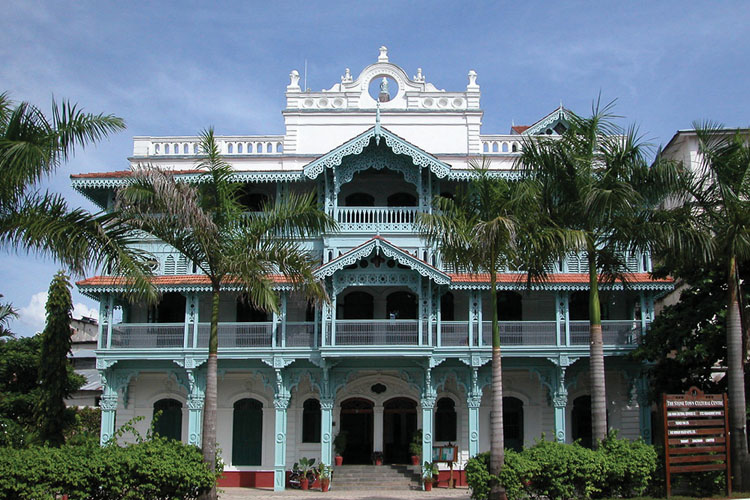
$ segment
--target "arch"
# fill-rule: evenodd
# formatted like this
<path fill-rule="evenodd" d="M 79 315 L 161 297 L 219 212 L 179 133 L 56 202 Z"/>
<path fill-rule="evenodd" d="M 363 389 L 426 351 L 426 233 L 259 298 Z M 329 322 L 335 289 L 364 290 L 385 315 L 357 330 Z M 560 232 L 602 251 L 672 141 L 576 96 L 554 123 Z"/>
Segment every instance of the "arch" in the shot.
<path fill-rule="evenodd" d="M 313 398 L 309 398 L 303 402 L 302 423 L 302 443 L 319 443 L 321 438 L 321 406 L 319 400 Z"/>
<path fill-rule="evenodd" d="M 185 296 L 178 292 L 167 292 L 162 295 L 160 302 L 156 306 L 152 308 L 152 320 L 156 323 L 183 323 L 185 320 L 186 300 Z"/>
<path fill-rule="evenodd" d="M 457 439 L 457 414 L 455 408 L 455 402 L 452 398 L 446 397 L 442 397 L 437 402 L 435 416 L 435 433 L 434 435 L 435 441 L 442 441 L 455 442 Z"/>
<path fill-rule="evenodd" d="M 452 292 L 447 292 L 441 296 L 440 300 L 441 314 L 441 321 L 454 321 L 455 317 L 454 296 Z"/>
<path fill-rule="evenodd" d="M 408 463 L 410 454 L 409 445 L 417 427 L 417 402 L 409 397 L 394 397 L 384 402 L 383 429 L 384 459 L 385 463 Z"/>
<path fill-rule="evenodd" d="M 417 298 L 415 294 L 405 291 L 397 291 L 390 294 L 386 298 L 386 319 L 417 319 Z"/>
<path fill-rule="evenodd" d="M 276 152 L 278 153 L 282 153 L 283 151 L 283 144 L 280 142 L 276 144 Z"/>
<path fill-rule="evenodd" d="M 399 192 L 388 196 L 387 201 L 387 207 L 410 207 L 417 206 L 417 198 L 412 194 L 404 192 Z"/>
<path fill-rule="evenodd" d="M 512 291 L 500 291 L 497 295 L 498 319 L 501 321 L 522 321 L 523 319 L 522 297 L 519 293 Z"/>
<path fill-rule="evenodd" d="M 503 397 L 503 417 L 504 437 L 505 447 L 517 451 L 522 451 L 524 440 L 524 418 L 523 401 L 515 397 Z"/>
<path fill-rule="evenodd" d="M 153 425 L 154 433 L 160 436 L 178 441 L 182 441 L 182 403 L 176 399 L 170 398 L 166 398 L 157 400 L 153 405 L 153 418 L 157 419 Z M 157 412 L 161 412 L 159 416 L 157 418 Z"/>
<path fill-rule="evenodd" d="M 570 294 L 569 305 L 569 316 L 571 321 L 576 320 L 589 320 L 589 291 L 575 291 Z"/>
<path fill-rule="evenodd" d="M 341 432 L 347 432 L 347 445 L 342 454 L 346 464 L 371 464 L 371 455 L 373 451 L 373 402 L 363 398 L 355 397 L 342 401 L 340 414 Z"/>
<path fill-rule="evenodd" d="M 233 152 L 233 144 L 231 143 L 230 142 L 227 146 L 227 153 L 232 154 Z"/>
<path fill-rule="evenodd" d="M 271 153 L 273 152 L 273 148 L 272 143 L 268 142 L 266 146 L 266 151 L 267 153 Z"/>
<path fill-rule="evenodd" d="M 483 152 L 487 153 L 488 151 L 489 153 L 489 144 L 486 142 L 484 142 L 483 145 Z"/>
<path fill-rule="evenodd" d="M 252 192 L 252 187 L 249 185 L 245 185 L 240 189 L 239 202 L 247 211 L 254 212 L 262 211 L 265 204 L 270 203 L 270 197 L 267 193 Z"/>
<path fill-rule="evenodd" d="M 253 151 L 253 143 L 247 143 L 247 153 L 252 153 Z"/>
<path fill-rule="evenodd" d="M 199 144 L 195 143 L 193 145 L 193 154 L 198 154 L 198 145 Z"/>
<path fill-rule="evenodd" d="M 497 142 L 493 142 L 492 145 L 492 151 L 493 153 L 497 153 L 499 151 L 498 147 L 498 143 Z"/>
<path fill-rule="evenodd" d="M 344 204 L 346 206 L 353 206 L 370 207 L 374 206 L 375 200 L 374 196 L 366 193 L 358 192 L 357 193 L 353 193 L 345 197 Z"/>
<path fill-rule="evenodd" d="M 265 322 L 269 321 L 269 313 L 265 311 L 256 308 L 242 295 L 237 297 L 236 308 L 236 321 L 241 323 L 248 322 Z"/>
<path fill-rule="evenodd" d="M 508 144 L 507 142 L 503 142 L 502 145 L 502 151 L 503 153 L 507 153 L 509 151 Z"/>
<path fill-rule="evenodd" d="M 571 420 L 572 426 L 571 433 L 573 441 L 580 440 L 581 445 L 588 448 L 592 448 L 592 428 L 591 405 L 591 398 L 588 394 L 574 398 L 571 414 Z"/>
<path fill-rule="evenodd" d="M 189 146 L 186 142 L 183 146 L 183 154 L 189 154 Z"/>
<path fill-rule="evenodd" d="M 237 152 L 238 154 L 242 154 L 243 152 L 243 143 L 238 143 L 237 146 Z"/>
<path fill-rule="evenodd" d="M 363 291 L 354 291 L 349 293 L 344 297 L 343 306 L 343 318 L 339 319 L 373 319 L 374 313 L 374 299 L 372 295 Z"/>
<path fill-rule="evenodd" d="M 233 406 L 232 460 L 232 465 L 261 465 L 262 456 L 263 418 L 263 405 L 260 401 L 250 398 L 244 398 L 235 402 Z"/>

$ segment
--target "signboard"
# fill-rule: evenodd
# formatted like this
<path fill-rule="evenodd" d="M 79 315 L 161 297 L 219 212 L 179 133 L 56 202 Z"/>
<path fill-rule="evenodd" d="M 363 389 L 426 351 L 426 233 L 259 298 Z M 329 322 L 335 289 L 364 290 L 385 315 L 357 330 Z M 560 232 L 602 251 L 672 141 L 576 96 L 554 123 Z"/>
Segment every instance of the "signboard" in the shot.
<path fill-rule="evenodd" d="M 432 462 L 442 462 L 451 463 L 456 462 L 458 455 L 458 447 L 453 445 L 446 446 L 433 446 L 433 455 Z"/>
<path fill-rule="evenodd" d="M 662 402 L 665 436 L 665 460 L 667 497 L 671 496 L 671 474 L 704 471 L 725 470 L 727 484 L 727 494 L 731 495 L 730 449 L 727 404 L 727 394 L 705 394 L 695 387 L 691 387 L 685 394 L 670 395 L 664 393 Z"/>

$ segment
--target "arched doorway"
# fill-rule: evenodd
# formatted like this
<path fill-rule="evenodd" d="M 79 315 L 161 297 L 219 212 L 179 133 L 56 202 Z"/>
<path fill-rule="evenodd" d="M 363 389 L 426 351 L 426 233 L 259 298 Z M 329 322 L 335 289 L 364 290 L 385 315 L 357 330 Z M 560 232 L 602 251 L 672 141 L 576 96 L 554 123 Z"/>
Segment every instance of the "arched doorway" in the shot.
<path fill-rule="evenodd" d="M 586 395 L 575 398 L 573 402 L 573 408 L 571 413 L 572 427 L 572 437 L 573 441 L 580 440 L 581 445 L 588 448 L 592 448 L 592 427 L 591 404 L 591 400 L 590 396 Z"/>
<path fill-rule="evenodd" d="M 167 438 L 181 441 L 182 431 L 182 403 L 174 399 L 169 398 L 159 400 L 154 403 L 153 410 L 154 417 L 161 411 L 154 426 L 154 434 Z"/>
<path fill-rule="evenodd" d="M 373 319 L 374 311 L 374 300 L 372 295 L 366 292 L 358 291 L 354 291 L 349 293 L 344 297 L 343 306 L 339 311 L 338 319 Z M 343 318 L 341 317 L 341 313 L 343 313 Z"/>
<path fill-rule="evenodd" d="M 342 455 L 346 464 L 370 464 L 373 450 L 373 402 L 360 398 L 351 398 L 341 402 L 340 428 L 342 432 L 347 432 L 347 445 Z"/>
<path fill-rule="evenodd" d="M 383 426 L 384 459 L 385 463 L 405 464 L 409 462 L 409 445 L 417 426 L 417 417 L 416 402 L 410 398 L 398 397 L 386 401 L 384 405 Z"/>
<path fill-rule="evenodd" d="M 261 465 L 262 453 L 262 438 L 263 434 L 262 423 L 262 412 L 263 404 L 258 400 L 247 398 L 234 402 L 233 421 L 232 450 L 232 465 Z"/>
<path fill-rule="evenodd" d="M 388 295 L 386 299 L 386 319 L 417 319 L 417 299 L 415 294 L 404 291 L 398 291 Z"/>
<path fill-rule="evenodd" d="M 516 451 L 521 451 L 524 443 L 524 420 L 523 403 L 520 399 L 513 397 L 503 397 L 503 416 L 504 438 L 505 448 L 512 449 Z"/>

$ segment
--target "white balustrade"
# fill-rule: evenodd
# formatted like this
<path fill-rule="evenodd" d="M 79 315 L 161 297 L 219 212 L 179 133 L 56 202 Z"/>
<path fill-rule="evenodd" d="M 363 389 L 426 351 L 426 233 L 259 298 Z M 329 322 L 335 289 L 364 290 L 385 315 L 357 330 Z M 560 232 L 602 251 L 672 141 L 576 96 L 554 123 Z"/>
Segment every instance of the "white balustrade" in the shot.
<path fill-rule="evenodd" d="M 313 322 L 288 322 L 286 325 L 286 347 L 313 347 L 315 339 L 314 338 L 315 326 Z"/>
<path fill-rule="evenodd" d="M 501 345 L 508 346 L 541 345 L 555 345 L 556 329 L 556 325 L 555 321 L 499 321 L 500 341 Z M 482 324 L 482 341 L 484 346 L 492 346 L 492 321 L 484 321 Z"/>
<path fill-rule="evenodd" d="M 337 207 L 337 221 L 341 230 L 348 231 L 373 231 L 377 230 L 386 231 L 413 231 L 418 211 L 418 207 Z"/>
<path fill-rule="evenodd" d="M 521 138 L 517 135 L 481 135 L 480 140 L 482 144 L 482 154 L 490 155 L 495 154 L 507 155 L 510 154 L 520 154 L 523 144 Z"/>
<path fill-rule="evenodd" d="M 604 345 L 637 345 L 640 341 L 641 333 L 641 324 L 640 320 L 602 320 L 602 333 Z M 588 345 L 590 340 L 590 325 L 588 321 L 570 321 L 570 341 L 571 345 Z"/>
<path fill-rule="evenodd" d="M 111 347 L 119 349 L 138 348 L 182 348 L 184 343 L 184 323 L 122 323 L 112 325 L 112 338 Z"/>
<path fill-rule="evenodd" d="M 220 348 L 243 348 L 272 347 L 273 326 L 273 322 L 249 322 L 247 323 L 219 323 L 218 328 L 218 339 Z M 210 323 L 199 323 L 198 328 L 198 348 L 207 348 L 210 331 Z"/>
<path fill-rule="evenodd" d="M 453 346 L 468 346 L 468 321 L 442 321 L 440 331 L 440 345 L 448 347 Z"/>
<path fill-rule="evenodd" d="M 241 136 L 225 137 L 217 136 L 216 139 L 221 155 L 251 155 L 255 156 L 278 155 L 283 154 L 283 136 Z M 199 137 L 165 137 L 161 138 L 135 138 L 135 149 L 144 152 L 146 156 L 197 156 L 201 154 L 200 144 L 201 140 Z"/>

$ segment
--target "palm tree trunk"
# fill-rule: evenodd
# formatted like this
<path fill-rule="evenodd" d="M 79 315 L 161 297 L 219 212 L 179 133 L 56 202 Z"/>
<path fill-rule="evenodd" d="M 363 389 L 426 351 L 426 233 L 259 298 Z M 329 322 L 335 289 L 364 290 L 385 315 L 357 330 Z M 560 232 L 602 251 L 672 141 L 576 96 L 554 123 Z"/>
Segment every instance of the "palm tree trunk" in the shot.
<path fill-rule="evenodd" d="M 500 337 L 498 318 L 497 300 L 496 271 L 491 269 L 491 297 L 493 314 L 492 319 L 492 386 L 491 439 L 490 472 L 495 477 L 499 476 L 504 463 L 504 437 L 503 414 L 503 394 Z M 506 491 L 503 485 L 496 481 L 491 482 L 490 500 L 507 500 Z"/>
<path fill-rule="evenodd" d="M 600 302 L 598 290 L 598 279 L 596 261 L 596 255 L 591 244 L 588 251 L 589 277 L 590 282 L 589 303 L 590 341 L 590 372 L 592 427 L 592 445 L 594 449 L 598 448 L 599 442 L 605 438 L 607 433 L 605 376 Z"/>
<path fill-rule="evenodd" d="M 750 477 L 746 427 L 746 408 L 742 340 L 742 332 L 738 294 L 738 286 L 735 256 L 729 259 L 728 272 L 727 349 L 727 374 L 728 380 L 730 441 L 731 449 L 733 485 L 736 490 L 744 491 L 750 488 Z"/>
<path fill-rule="evenodd" d="M 219 285 L 214 285 L 212 292 L 212 308 L 210 329 L 208 358 L 206 368 L 206 388 L 202 432 L 202 448 L 204 461 L 214 471 L 216 462 L 216 431 L 217 425 L 216 421 L 217 405 L 217 364 L 218 342 L 218 324 L 220 297 L 220 290 Z M 205 500 L 216 500 L 218 495 L 215 486 L 201 498 Z"/>

